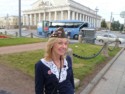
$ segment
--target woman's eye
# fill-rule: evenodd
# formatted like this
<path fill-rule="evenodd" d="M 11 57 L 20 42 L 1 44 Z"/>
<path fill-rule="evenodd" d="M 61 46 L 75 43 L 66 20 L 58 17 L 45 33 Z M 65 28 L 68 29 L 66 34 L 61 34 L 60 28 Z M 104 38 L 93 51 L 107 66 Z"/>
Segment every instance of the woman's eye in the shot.
<path fill-rule="evenodd" d="M 68 43 L 65 43 L 65 45 L 68 45 Z"/>

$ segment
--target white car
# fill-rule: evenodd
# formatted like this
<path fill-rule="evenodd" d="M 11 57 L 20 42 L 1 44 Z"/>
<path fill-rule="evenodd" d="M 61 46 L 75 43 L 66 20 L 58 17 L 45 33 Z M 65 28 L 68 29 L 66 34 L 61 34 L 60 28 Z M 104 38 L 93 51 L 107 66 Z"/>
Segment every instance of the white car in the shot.
<path fill-rule="evenodd" d="M 98 40 L 98 41 L 103 43 L 104 42 L 115 42 L 117 38 L 120 44 L 123 43 L 125 43 L 125 39 L 117 37 L 115 34 L 109 33 L 107 33 L 105 34 L 101 36 L 102 35 L 96 36 L 96 40 Z"/>

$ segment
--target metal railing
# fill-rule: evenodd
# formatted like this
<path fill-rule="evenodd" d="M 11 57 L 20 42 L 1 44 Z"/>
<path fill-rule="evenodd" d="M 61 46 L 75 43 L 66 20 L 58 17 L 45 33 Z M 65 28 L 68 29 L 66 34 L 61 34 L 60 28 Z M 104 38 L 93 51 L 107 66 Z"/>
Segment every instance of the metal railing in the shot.
<path fill-rule="evenodd" d="M 100 50 L 96 53 L 89 56 L 83 56 L 73 53 L 73 56 L 78 58 L 87 60 L 90 59 L 97 57 L 99 54 L 100 56 L 100 54 L 104 49 L 106 47 L 106 43 L 105 43 L 104 44 Z M 115 45 L 112 49 L 108 47 L 108 50 L 111 51 L 115 50 L 116 46 L 116 44 Z M 106 42 L 109 44 L 112 44 L 110 43 L 112 42 L 108 43 L 110 42 Z M 112 43 L 116 43 L 115 41 L 113 42 Z"/>

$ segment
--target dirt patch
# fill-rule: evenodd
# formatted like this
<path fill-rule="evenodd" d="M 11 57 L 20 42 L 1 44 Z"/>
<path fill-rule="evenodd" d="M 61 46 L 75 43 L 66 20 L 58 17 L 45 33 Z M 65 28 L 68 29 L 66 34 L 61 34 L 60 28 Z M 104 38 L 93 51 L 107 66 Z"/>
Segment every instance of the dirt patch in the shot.
<path fill-rule="evenodd" d="M 7 65 L 0 64 L 0 94 L 35 94 L 34 91 L 34 79 L 31 77 L 25 74 L 18 70 L 14 69 L 11 68 L 6 66 Z"/>

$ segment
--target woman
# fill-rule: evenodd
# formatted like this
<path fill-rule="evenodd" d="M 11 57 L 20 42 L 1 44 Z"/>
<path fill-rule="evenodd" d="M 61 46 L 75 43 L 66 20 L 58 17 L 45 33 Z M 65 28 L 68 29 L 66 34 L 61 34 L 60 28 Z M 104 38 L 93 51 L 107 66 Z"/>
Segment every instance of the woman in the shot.
<path fill-rule="evenodd" d="M 65 54 L 68 48 L 68 40 L 65 36 L 65 32 L 64 32 L 63 28 L 59 28 L 54 32 L 53 33 L 49 39 L 47 45 L 46 50 L 45 57 L 40 60 L 40 61 L 36 63 L 35 68 L 35 90 L 36 94 L 74 94 L 74 80 L 72 68 L 72 62 L 70 56 L 65 56 Z"/>

